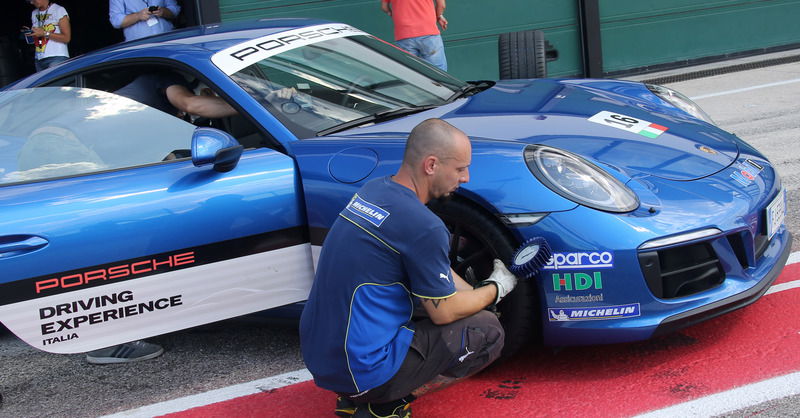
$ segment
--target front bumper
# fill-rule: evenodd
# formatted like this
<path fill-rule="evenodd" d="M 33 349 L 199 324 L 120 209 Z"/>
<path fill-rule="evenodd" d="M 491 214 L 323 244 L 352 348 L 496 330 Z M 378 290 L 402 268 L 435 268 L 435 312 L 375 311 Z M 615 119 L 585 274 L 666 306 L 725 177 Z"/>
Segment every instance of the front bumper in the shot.
<path fill-rule="evenodd" d="M 761 281 L 750 289 L 741 293 L 713 303 L 668 317 L 655 329 L 653 336 L 663 335 L 716 317 L 746 306 L 758 300 L 770 287 L 781 273 L 791 252 L 792 236 L 787 230 L 786 244 L 777 261 Z"/>
<path fill-rule="evenodd" d="M 544 344 L 552 346 L 567 346 L 621 343 L 639 341 L 666 334 L 716 317 L 748 305 L 756 301 L 770 288 L 782 271 L 791 252 L 792 236 L 786 228 L 772 239 L 759 264 L 746 272 L 729 270 L 724 282 L 714 288 L 691 296 L 672 299 L 657 298 L 651 293 L 646 297 L 640 294 L 641 309 L 629 317 L 623 316 L 615 320 L 554 322 L 543 317 L 543 330 Z M 609 301 L 606 305 L 629 306 L 622 305 L 622 301 Z"/>

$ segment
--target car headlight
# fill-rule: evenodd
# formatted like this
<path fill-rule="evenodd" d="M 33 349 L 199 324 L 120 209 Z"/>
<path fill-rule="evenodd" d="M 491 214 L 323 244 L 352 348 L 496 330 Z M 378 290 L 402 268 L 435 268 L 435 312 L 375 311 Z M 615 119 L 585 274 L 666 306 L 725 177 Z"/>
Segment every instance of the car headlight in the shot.
<path fill-rule="evenodd" d="M 538 145 L 526 147 L 524 154 L 525 160 L 532 173 L 546 186 L 563 197 L 582 205 L 604 211 L 620 213 L 632 211 L 639 206 L 639 201 L 635 193 L 621 182 L 600 168 L 575 154 L 562 150 L 546 146 Z"/>
<path fill-rule="evenodd" d="M 708 114 L 705 113 L 699 106 L 686 96 L 674 90 L 663 86 L 650 84 L 645 84 L 648 89 L 654 94 L 677 108 L 697 118 L 705 121 L 711 124 L 715 124 Z"/>

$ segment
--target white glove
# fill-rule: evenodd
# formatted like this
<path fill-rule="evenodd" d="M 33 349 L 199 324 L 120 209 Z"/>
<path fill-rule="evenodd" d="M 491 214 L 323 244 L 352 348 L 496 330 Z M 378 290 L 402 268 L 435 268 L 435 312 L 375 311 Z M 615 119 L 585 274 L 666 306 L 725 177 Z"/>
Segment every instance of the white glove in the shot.
<path fill-rule="evenodd" d="M 507 269 L 502 261 L 498 259 L 494 259 L 494 269 L 492 273 L 483 283 L 484 284 L 491 282 L 495 284 L 497 288 L 497 297 L 494 303 L 496 304 L 509 293 L 512 291 L 517 284 L 518 278 Z"/>

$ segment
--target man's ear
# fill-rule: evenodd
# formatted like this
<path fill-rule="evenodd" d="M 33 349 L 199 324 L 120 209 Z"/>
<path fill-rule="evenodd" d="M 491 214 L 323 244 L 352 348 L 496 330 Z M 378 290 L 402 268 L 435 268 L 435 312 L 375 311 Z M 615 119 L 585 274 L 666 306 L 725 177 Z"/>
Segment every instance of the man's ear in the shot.
<path fill-rule="evenodd" d="M 435 156 L 431 155 L 423 159 L 423 168 L 425 172 L 426 175 L 432 175 L 434 174 L 437 163 L 437 159 Z"/>

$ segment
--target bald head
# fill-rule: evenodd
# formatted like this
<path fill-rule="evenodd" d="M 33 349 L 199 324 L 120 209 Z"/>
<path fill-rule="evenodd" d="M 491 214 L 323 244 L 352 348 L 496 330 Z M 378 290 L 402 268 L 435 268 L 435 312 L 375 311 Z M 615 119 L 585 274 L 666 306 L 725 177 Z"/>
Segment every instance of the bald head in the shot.
<path fill-rule="evenodd" d="M 408 138 L 403 159 L 403 164 L 413 166 L 417 164 L 428 156 L 432 155 L 440 159 L 452 158 L 460 143 L 466 139 L 466 135 L 461 131 L 450 124 L 440 119 L 431 118 L 424 121 L 417 125 L 411 132 Z"/>
<path fill-rule="evenodd" d="M 416 193 L 422 203 L 427 203 L 431 199 L 451 195 L 461 184 L 469 181 L 469 166 L 471 162 L 471 146 L 469 138 L 460 130 L 440 119 L 427 119 L 415 127 L 411 132 L 407 141 L 403 163 L 393 179 Z"/>

